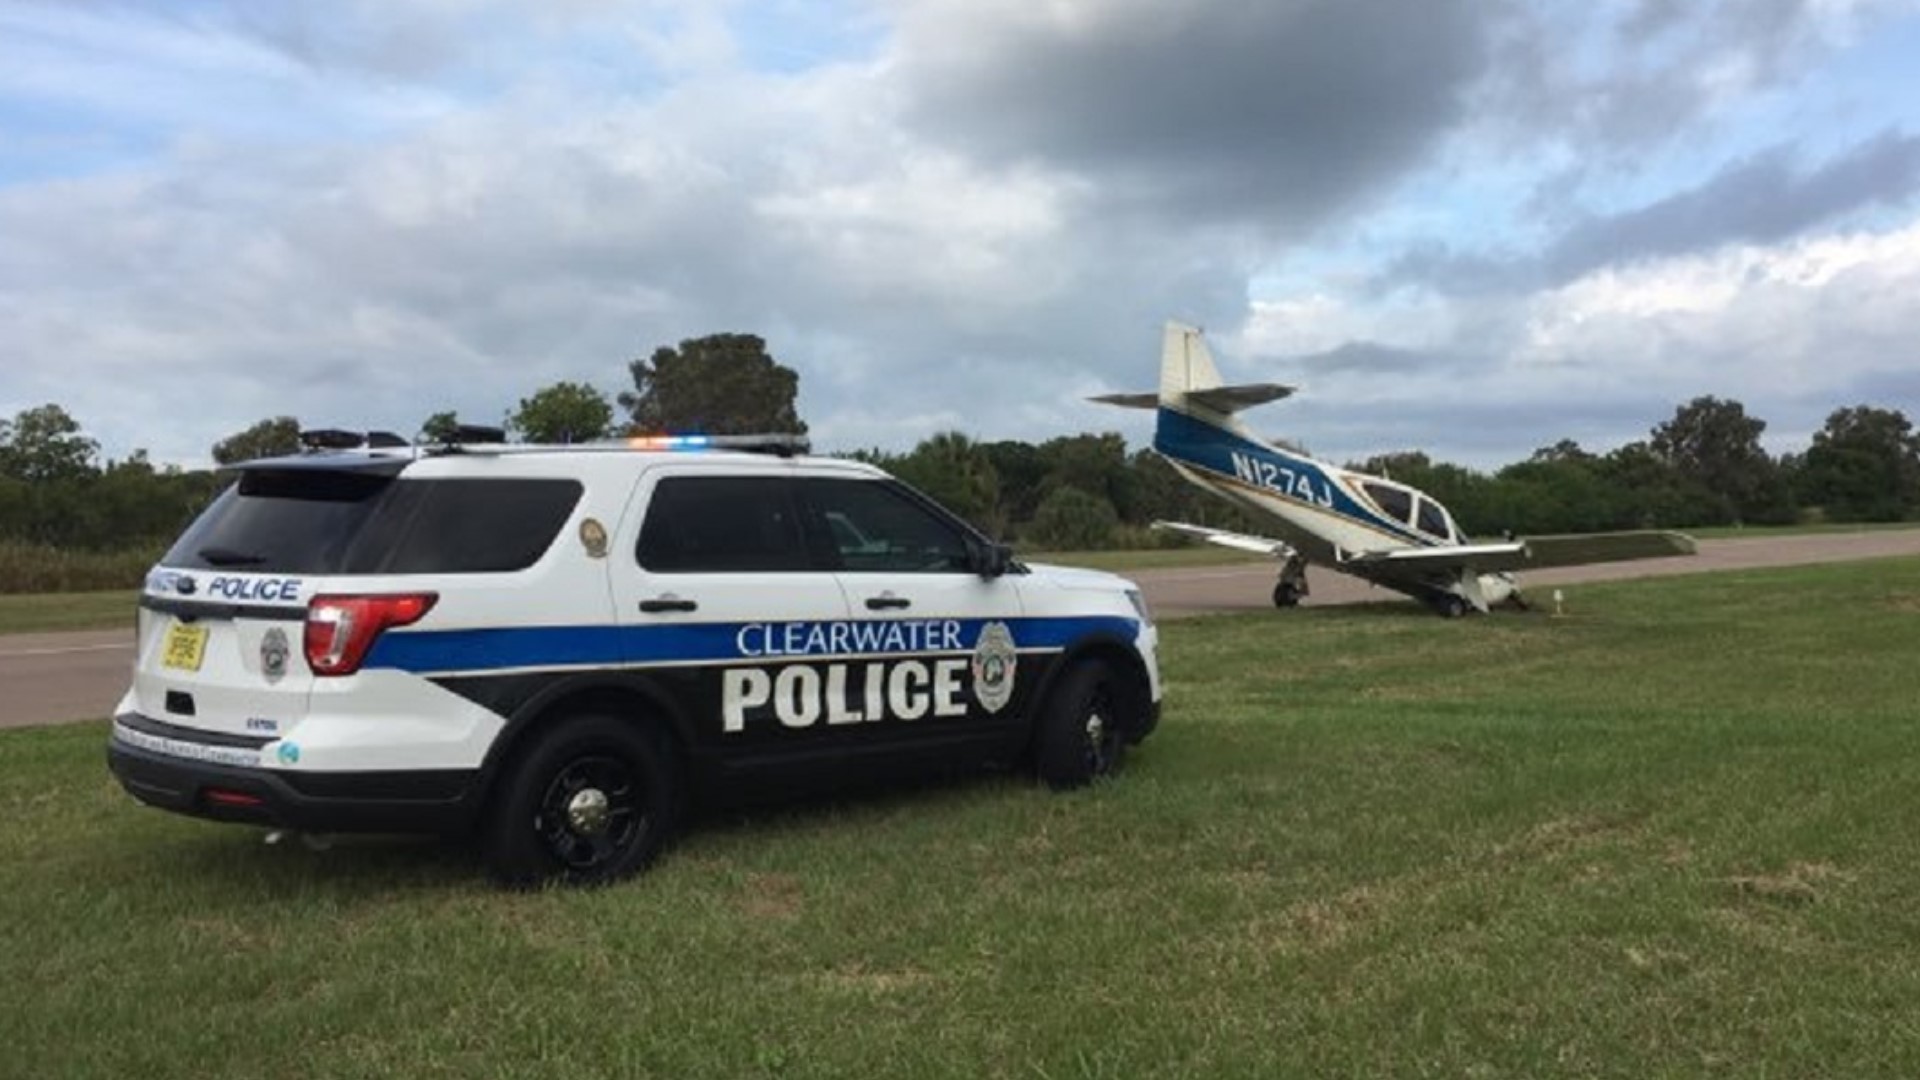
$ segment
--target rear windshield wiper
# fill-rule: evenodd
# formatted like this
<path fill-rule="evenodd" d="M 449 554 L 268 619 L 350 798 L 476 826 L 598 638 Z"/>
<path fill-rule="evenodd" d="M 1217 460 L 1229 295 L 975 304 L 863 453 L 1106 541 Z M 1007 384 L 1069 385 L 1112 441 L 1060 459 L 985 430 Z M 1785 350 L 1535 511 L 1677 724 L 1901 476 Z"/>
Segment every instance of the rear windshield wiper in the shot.
<path fill-rule="evenodd" d="M 259 564 L 266 561 L 266 556 L 217 546 L 210 546 L 199 549 L 197 555 L 215 566 L 224 567 Z"/>

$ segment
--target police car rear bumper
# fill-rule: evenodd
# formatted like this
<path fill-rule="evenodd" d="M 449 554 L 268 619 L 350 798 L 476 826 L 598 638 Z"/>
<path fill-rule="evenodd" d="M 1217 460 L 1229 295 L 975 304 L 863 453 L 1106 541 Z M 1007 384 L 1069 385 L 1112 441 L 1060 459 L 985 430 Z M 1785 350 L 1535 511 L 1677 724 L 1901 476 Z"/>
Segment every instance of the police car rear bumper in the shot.
<path fill-rule="evenodd" d="M 193 760 L 135 746 L 116 738 L 107 745 L 108 766 L 120 784 L 135 799 L 157 808 L 210 820 L 258 824 L 312 832 L 451 833 L 463 830 L 472 823 L 477 770 L 334 773 L 284 771 Z"/>

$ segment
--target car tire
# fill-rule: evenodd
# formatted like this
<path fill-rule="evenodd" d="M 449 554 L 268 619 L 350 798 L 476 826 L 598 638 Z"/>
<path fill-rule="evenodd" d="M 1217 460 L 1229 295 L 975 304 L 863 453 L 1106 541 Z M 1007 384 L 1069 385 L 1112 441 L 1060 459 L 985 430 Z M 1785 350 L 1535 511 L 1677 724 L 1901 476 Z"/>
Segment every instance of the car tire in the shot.
<path fill-rule="evenodd" d="M 1036 735 L 1035 764 L 1039 778 L 1055 791 L 1073 790 L 1119 770 L 1126 745 L 1124 726 L 1118 709 L 1119 687 L 1108 665 L 1096 660 L 1083 660 L 1068 670 L 1052 691 L 1041 714 Z"/>
<path fill-rule="evenodd" d="M 529 887 L 555 880 L 573 885 L 599 885 L 642 871 L 660 853 L 677 823 L 681 784 L 672 753 L 656 729 L 601 714 L 570 717 L 541 732 L 519 750 L 496 789 L 482 831 L 482 848 L 490 874 L 504 886 Z"/>

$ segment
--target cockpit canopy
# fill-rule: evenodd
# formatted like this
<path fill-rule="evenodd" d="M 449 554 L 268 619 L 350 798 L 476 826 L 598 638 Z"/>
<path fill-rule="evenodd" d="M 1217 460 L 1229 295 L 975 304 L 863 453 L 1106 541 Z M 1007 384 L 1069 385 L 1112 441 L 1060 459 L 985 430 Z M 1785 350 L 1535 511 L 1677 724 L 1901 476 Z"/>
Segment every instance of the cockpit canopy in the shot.
<path fill-rule="evenodd" d="M 1431 540 L 1450 543 L 1464 542 L 1451 516 L 1441 504 L 1412 488 L 1383 479 L 1369 478 L 1361 481 L 1360 485 L 1370 501 L 1386 516 L 1414 530 Z"/>

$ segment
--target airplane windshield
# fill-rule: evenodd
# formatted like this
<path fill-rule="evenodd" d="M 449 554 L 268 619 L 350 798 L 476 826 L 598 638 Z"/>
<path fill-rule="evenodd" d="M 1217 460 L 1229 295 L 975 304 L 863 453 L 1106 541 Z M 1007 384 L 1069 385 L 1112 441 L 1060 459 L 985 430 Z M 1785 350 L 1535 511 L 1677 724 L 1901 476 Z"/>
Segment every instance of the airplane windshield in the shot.
<path fill-rule="evenodd" d="M 1450 538 L 1451 534 L 1447 517 L 1444 511 L 1433 500 L 1424 498 L 1420 500 L 1417 525 L 1421 531 L 1440 538 Z"/>
<path fill-rule="evenodd" d="M 1389 516 L 1404 524 L 1412 520 L 1413 502 L 1411 493 L 1405 489 L 1378 482 L 1364 482 L 1363 486 L 1369 498 Z"/>

